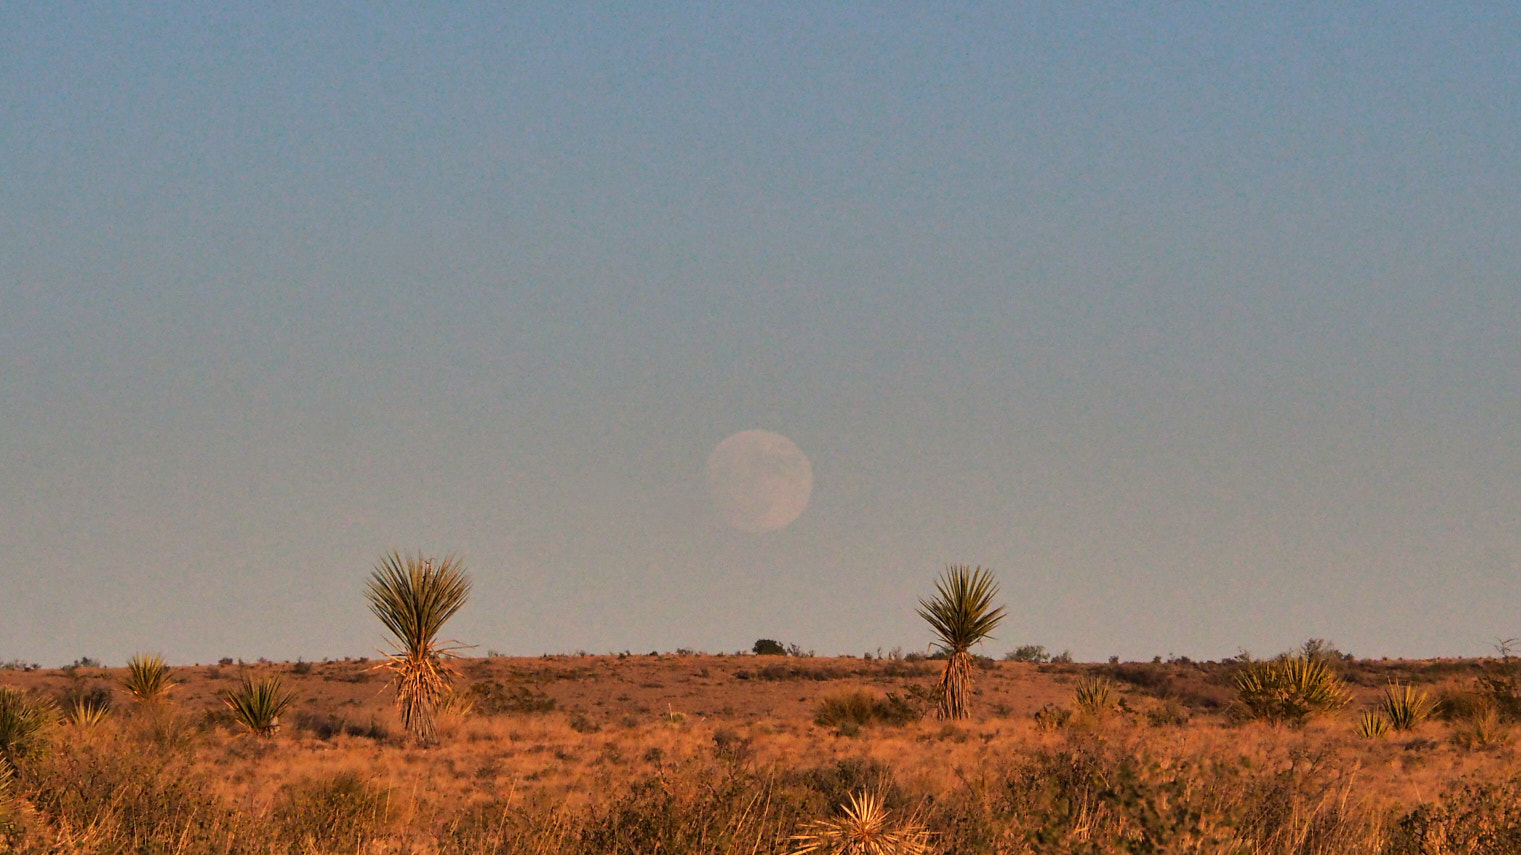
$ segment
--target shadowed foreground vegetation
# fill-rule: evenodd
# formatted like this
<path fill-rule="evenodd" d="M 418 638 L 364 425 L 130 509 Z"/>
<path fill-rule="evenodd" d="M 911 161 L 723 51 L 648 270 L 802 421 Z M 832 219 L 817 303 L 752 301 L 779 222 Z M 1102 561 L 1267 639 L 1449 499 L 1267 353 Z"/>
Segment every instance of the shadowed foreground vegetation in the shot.
<path fill-rule="evenodd" d="M 60 711 L 120 680 L 104 670 L 0 675 L 25 690 L 6 693 L 11 725 L 0 724 L 0 852 L 39 853 L 787 853 L 825 840 L 868 806 L 913 824 L 900 838 L 942 853 L 1235 853 L 1424 855 L 1521 853 L 1521 772 L 1509 734 L 1518 713 L 1506 663 L 1337 663 L 1345 682 L 1328 712 L 1284 725 L 1280 716 L 1253 717 L 1231 692 L 1256 703 L 1266 673 L 1246 662 L 1078 665 L 979 662 L 979 715 L 967 723 L 935 720 L 937 668 L 859 659 L 807 660 L 792 679 L 757 681 L 755 656 L 465 660 L 460 697 L 478 699 L 439 712 L 439 744 L 424 749 L 408 738 L 365 662 L 175 669 L 176 701 L 140 705 L 124 694 L 94 723 L 66 723 Z M 296 700 L 287 724 L 267 738 L 253 737 L 218 698 L 219 687 L 279 671 Z M 1372 738 L 1357 735 L 1361 713 L 1388 714 L 1393 685 L 1416 686 L 1433 700 L 1430 716 Z"/>

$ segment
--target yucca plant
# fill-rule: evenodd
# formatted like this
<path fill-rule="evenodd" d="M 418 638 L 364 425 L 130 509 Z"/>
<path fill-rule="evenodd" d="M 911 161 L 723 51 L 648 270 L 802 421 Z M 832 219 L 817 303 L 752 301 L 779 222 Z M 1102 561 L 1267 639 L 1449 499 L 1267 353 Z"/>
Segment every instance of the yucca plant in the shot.
<path fill-rule="evenodd" d="M 40 753 L 45 748 L 48 732 L 53 725 L 55 710 L 51 699 L 32 695 L 11 687 L 0 687 L 0 759 L 12 767 Z"/>
<path fill-rule="evenodd" d="M 397 647 L 379 667 L 392 673 L 403 727 L 423 744 L 436 740 L 435 710 L 449 690 L 454 671 L 448 662 L 462 646 L 438 641 L 438 635 L 443 625 L 464 606 L 472 586 L 461 561 L 451 554 L 438 563 L 394 551 L 380 560 L 365 588 L 371 610 L 393 636 Z"/>
<path fill-rule="evenodd" d="M 1408 731 L 1413 729 L 1428 717 L 1432 709 L 1432 704 L 1426 692 L 1417 690 L 1408 685 L 1392 682 L 1382 690 L 1378 708 L 1396 731 Z"/>
<path fill-rule="evenodd" d="M 790 838 L 796 848 L 790 850 L 789 855 L 915 855 L 928 854 L 930 833 L 923 828 L 912 815 L 902 822 L 889 822 L 891 812 L 885 805 L 885 800 L 880 792 L 851 793 L 840 817 L 811 822 L 802 832 Z"/>
<path fill-rule="evenodd" d="M 1246 717 L 1295 724 L 1301 723 L 1311 715 L 1340 709 L 1350 701 L 1350 696 L 1341 680 L 1324 660 L 1296 656 L 1265 662 L 1248 662 L 1232 679 L 1236 690 L 1238 712 Z"/>
<path fill-rule="evenodd" d="M 1113 709 L 1113 683 L 1104 677 L 1098 676 L 1080 681 L 1075 690 L 1073 702 L 1076 707 L 1087 715 L 1094 716 L 1106 713 Z"/>
<path fill-rule="evenodd" d="M 1381 739 L 1386 736 L 1390 728 L 1389 721 L 1380 714 L 1372 711 L 1365 711 L 1361 715 L 1355 728 L 1355 733 L 1362 738 L 1371 739 Z"/>
<path fill-rule="evenodd" d="M 992 605 L 999 588 L 990 573 L 980 567 L 974 568 L 952 564 L 936 582 L 936 595 L 928 600 L 920 599 L 918 614 L 930 624 L 937 638 L 935 645 L 948 657 L 939 685 L 938 715 L 951 720 L 968 718 L 969 714 L 968 698 L 973 664 L 970 647 L 988 638 L 1005 616 L 1004 607 Z"/>
<path fill-rule="evenodd" d="M 136 654 L 127 661 L 127 673 L 123 679 L 123 686 L 130 695 L 141 703 L 153 703 L 163 698 L 174 685 L 167 664 L 162 656 L 157 654 Z"/>
<path fill-rule="evenodd" d="M 99 698 L 90 696 L 78 696 L 68 702 L 63 714 L 63 720 L 67 725 L 83 728 L 91 728 L 99 724 L 108 716 L 110 708 L 109 704 Z"/>
<path fill-rule="evenodd" d="M 231 710 L 235 719 L 257 737 L 272 738 L 278 730 L 281 718 L 294 701 L 294 695 L 284 688 L 280 675 L 273 675 L 257 682 L 245 675 L 239 688 L 226 690 L 222 700 Z"/>

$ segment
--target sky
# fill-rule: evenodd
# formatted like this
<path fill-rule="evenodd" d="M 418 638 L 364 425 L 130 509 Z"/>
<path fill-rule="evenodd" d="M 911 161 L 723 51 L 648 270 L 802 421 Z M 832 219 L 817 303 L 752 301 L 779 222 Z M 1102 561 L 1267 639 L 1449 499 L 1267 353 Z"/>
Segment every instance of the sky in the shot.
<path fill-rule="evenodd" d="M 388 550 L 462 555 L 475 583 L 471 601 L 444 633 L 486 654 L 748 649 L 762 637 L 829 654 L 925 649 L 931 636 L 914 609 L 949 563 L 991 568 L 1009 616 L 981 653 L 1037 643 L 1082 659 L 1268 655 L 1319 636 L 1360 657 L 1483 655 L 1521 630 L 1521 13 L 1517 3 L 1429 4 L 479 4 L 6 4 L 0 7 L 0 657 L 56 665 L 158 650 L 175 663 L 374 655 L 387 642 L 362 598 L 365 577 Z M 724 528 L 709 507 L 703 465 L 721 439 L 752 428 L 788 436 L 812 463 L 812 499 L 792 525 L 761 534 Z"/>

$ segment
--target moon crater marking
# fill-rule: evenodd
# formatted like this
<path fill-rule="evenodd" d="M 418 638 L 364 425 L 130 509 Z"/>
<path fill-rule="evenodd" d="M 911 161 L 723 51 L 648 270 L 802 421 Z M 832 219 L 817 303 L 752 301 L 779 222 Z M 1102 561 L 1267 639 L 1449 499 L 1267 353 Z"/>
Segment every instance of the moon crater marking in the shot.
<path fill-rule="evenodd" d="M 726 525 L 739 531 L 759 533 L 781 529 L 795 521 L 809 504 L 813 483 L 811 463 L 795 443 L 783 435 L 766 430 L 752 429 L 733 434 L 720 442 L 710 455 L 706 467 L 707 484 L 718 517 Z"/>

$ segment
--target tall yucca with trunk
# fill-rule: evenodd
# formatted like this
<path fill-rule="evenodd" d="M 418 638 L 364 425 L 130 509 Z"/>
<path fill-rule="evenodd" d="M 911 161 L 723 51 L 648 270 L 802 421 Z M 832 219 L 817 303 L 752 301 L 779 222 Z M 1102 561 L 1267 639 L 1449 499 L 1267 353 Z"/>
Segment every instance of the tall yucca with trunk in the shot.
<path fill-rule="evenodd" d="M 404 728 L 423 743 L 436 740 L 435 717 L 436 706 L 448 691 L 454 672 L 448 661 L 461 646 L 440 642 L 437 637 L 443 625 L 463 607 L 472 587 L 461 560 L 450 554 L 436 565 L 433 560 L 392 551 L 376 566 L 367 584 L 366 593 L 372 611 L 395 639 L 397 649 L 378 667 L 390 671 L 397 690 L 397 701 Z"/>
<path fill-rule="evenodd" d="M 930 624 L 937 637 L 935 644 L 948 657 L 939 685 L 939 716 L 948 719 L 963 719 L 969 716 L 968 696 L 973 664 L 970 648 L 989 637 L 1005 616 L 1004 607 L 992 605 L 999 589 L 990 572 L 980 567 L 972 568 L 962 565 L 950 565 L 942 576 L 936 580 L 936 595 L 928 600 L 920 599 L 918 614 Z"/>

